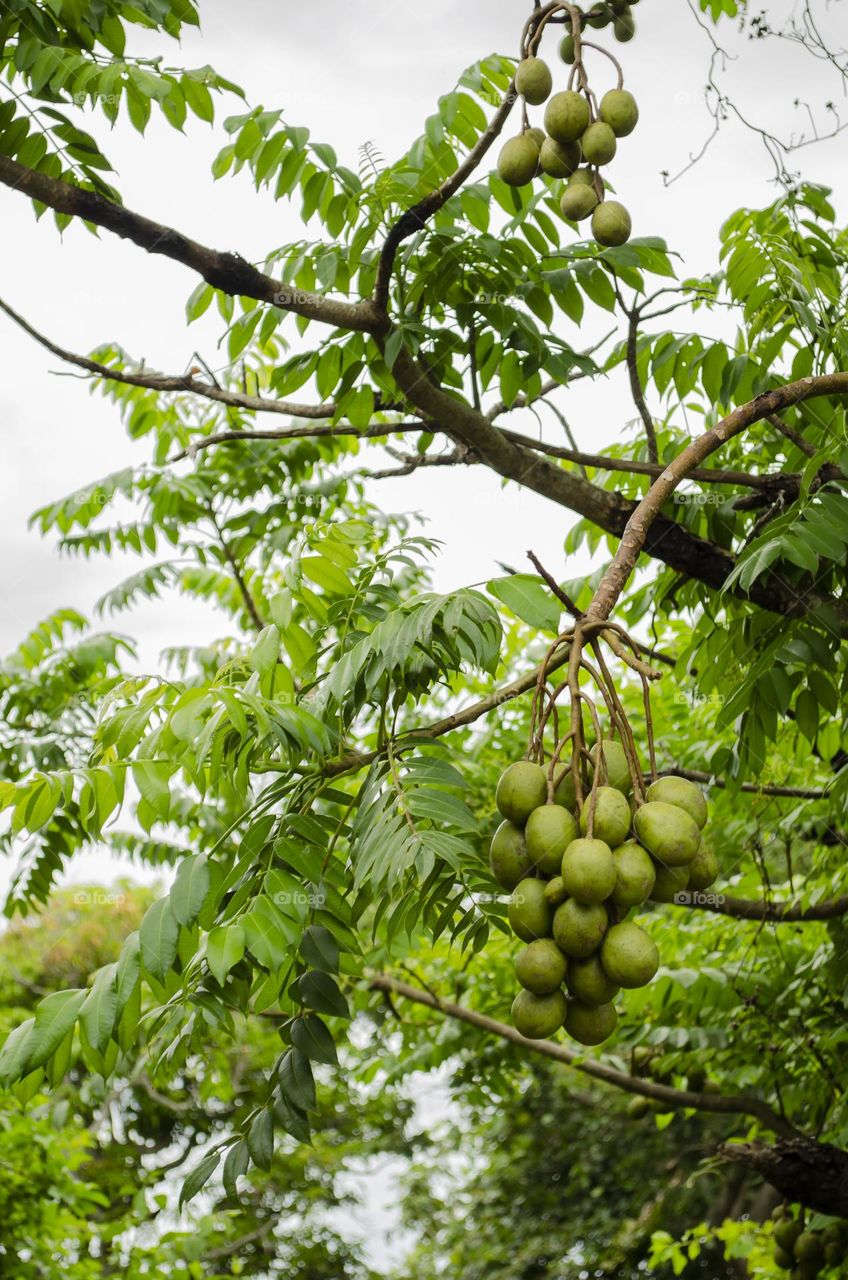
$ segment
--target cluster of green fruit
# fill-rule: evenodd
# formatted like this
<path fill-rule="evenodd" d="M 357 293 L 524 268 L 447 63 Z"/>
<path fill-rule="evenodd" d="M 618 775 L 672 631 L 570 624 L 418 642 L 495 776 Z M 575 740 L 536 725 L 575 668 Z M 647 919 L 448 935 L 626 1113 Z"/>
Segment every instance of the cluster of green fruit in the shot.
<path fill-rule="evenodd" d="M 559 203 L 564 218 L 576 223 L 591 216 L 592 235 L 600 245 L 610 247 L 624 244 L 631 236 L 631 218 L 626 208 L 619 201 L 607 199 L 600 169 L 614 158 L 619 140 L 634 131 L 639 117 L 637 102 L 629 91 L 621 87 L 605 92 L 595 113 L 595 100 L 584 80 L 581 91 L 571 88 L 552 94 L 553 78 L 548 64 L 533 54 L 520 61 L 515 76 L 516 90 L 530 106 L 545 103 L 544 129 L 525 127 L 522 133 L 504 142 L 497 161 L 498 176 L 509 185 L 520 187 L 530 183 L 540 172 L 554 178 L 566 180 Z M 618 6 L 622 12 L 614 13 L 614 5 L 601 5 L 581 17 L 591 26 L 603 26 L 608 21 L 633 24 L 628 5 Z M 573 35 L 564 36 L 559 53 L 566 62 L 574 62 L 577 54 Z"/>
<path fill-rule="evenodd" d="M 719 870 L 714 856 L 700 841 L 707 814 L 706 800 L 697 785 L 679 777 L 662 777 L 648 787 L 645 804 L 630 806 L 631 778 L 625 752 L 616 740 L 602 743 L 600 771 L 590 832 L 591 793 L 576 814 L 574 781 L 569 770 L 557 782 L 552 803 L 548 799 L 548 775 L 540 765 L 524 760 L 508 766 L 497 786 L 496 802 L 503 819 L 491 842 L 490 867 L 496 880 L 512 894 L 508 912 L 511 929 L 527 944 L 515 961 L 516 976 L 522 988 L 511 1007 L 514 1026 L 528 1038 L 547 1038 L 563 1027 L 580 1044 L 596 1045 L 610 1037 L 618 1020 L 613 1002 L 620 989 L 642 987 L 652 980 L 660 963 L 657 946 L 645 930 L 626 918 L 632 909 L 650 900 L 669 903 L 682 888 L 707 889 Z M 592 750 L 593 770 L 598 767 L 599 747 Z"/>
<path fill-rule="evenodd" d="M 791 1280 L 810 1280 L 832 1267 L 843 1267 L 848 1257 L 848 1222 L 834 1222 L 821 1229 L 805 1229 L 803 1222 L 795 1218 L 788 1207 L 781 1205 L 774 1212 L 775 1263 L 782 1269 L 789 1272 Z M 839 1276 L 845 1272 L 840 1268 Z"/>

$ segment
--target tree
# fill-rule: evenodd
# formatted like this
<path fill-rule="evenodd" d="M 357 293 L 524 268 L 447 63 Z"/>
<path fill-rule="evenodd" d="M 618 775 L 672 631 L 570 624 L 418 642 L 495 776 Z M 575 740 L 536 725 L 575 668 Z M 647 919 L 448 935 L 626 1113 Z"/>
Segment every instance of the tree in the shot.
<path fill-rule="evenodd" d="M 1 20 L 10 97 L 0 108 L 0 182 L 66 227 L 76 219 L 174 259 L 199 278 L 187 306 L 189 321 L 215 304 L 226 327 L 229 374 L 151 372 L 114 345 L 85 356 L 58 345 L 4 301 L 4 313 L 111 396 L 132 438 L 150 442 L 149 460 L 44 508 L 35 517 L 69 555 L 135 550 L 146 563 L 100 603 L 110 613 L 173 587 L 218 602 L 232 619 L 231 633 L 203 651 L 170 650 L 171 678 L 128 675 L 125 642 L 66 609 L 49 617 L 4 664 L 1 806 L 12 814 L 5 842 L 20 858 L 9 914 L 46 902 L 67 859 L 94 842 L 175 868 L 171 891 L 151 905 L 114 960 L 40 1001 L 0 1053 L 2 1082 L 29 1095 L 79 1064 L 95 1076 L 129 1073 L 142 1054 L 156 1089 L 249 1019 L 278 1016 L 284 1047 L 246 1109 L 233 1114 L 185 1185 L 188 1199 L 220 1176 L 230 1197 L 250 1168 L 268 1169 L 275 1131 L 305 1139 L 321 1113 L 311 1064 L 334 1062 L 345 1021 L 385 999 L 410 1005 L 403 1036 L 434 1038 L 437 1061 L 493 1035 L 535 1051 L 503 1021 L 511 978 L 505 908 L 484 860 L 498 772 L 524 753 L 528 718 L 552 720 L 548 677 L 564 666 L 574 742 L 584 741 L 580 660 L 590 655 L 631 766 L 710 782 L 715 843 L 736 893 L 653 908 L 668 968 L 654 987 L 628 996 L 627 1018 L 601 1063 L 543 1041 L 534 1050 L 659 1104 L 727 1117 L 721 1156 L 816 1213 L 848 1216 L 845 1119 L 836 1064 L 845 1043 L 843 834 L 848 784 L 842 715 L 848 517 L 844 423 L 846 239 L 823 187 L 792 181 L 766 210 L 737 210 L 724 225 L 717 273 L 678 281 L 666 244 L 646 237 L 608 248 L 579 238 L 561 221 L 556 183 L 511 187 L 486 169 L 515 105 L 514 59 L 492 55 L 468 70 L 406 154 L 390 165 L 369 153 L 359 175 L 279 112 L 250 107 L 224 121 L 231 140 L 215 161 L 217 177 L 247 168 L 258 190 L 301 201 L 303 223 L 323 237 L 272 250 L 260 269 L 233 253 L 214 250 L 122 204 L 98 141 L 77 124 L 79 102 L 144 128 L 154 106 L 177 128 L 190 112 L 211 122 L 216 98 L 242 92 L 209 68 L 184 72 L 124 55 L 127 29 L 137 23 L 172 37 L 199 16 L 189 1 L 38 6 L 20 0 Z M 541 563 L 441 597 L 429 588 L 427 560 L 434 544 L 374 505 L 364 480 L 434 466 L 486 467 L 582 518 L 565 544 L 610 548 L 612 559 L 593 582 L 565 581 Z M 516 408 L 552 406 L 561 389 L 622 366 L 629 375 L 641 437 L 596 456 L 506 426 Z M 567 17 L 580 40 L 572 6 L 533 6 L 520 39 L 525 54 Z M 570 339 L 589 306 L 614 317 L 615 333 L 590 351 Z M 633 1051 L 662 1045 L 666 1082 L 638 1074 Z M 353 469 L 363 443 L 381 445 L 394 465 Z M 642 696 L 659 674 L 676 692 L 645 715 Z M 737 15 L 736 2 L 701 2 L 712 21 Z M 463 965 L 465 1002 L 446 998 L 450 974 Z M 721 1091 L 684 1086 L 705 1065 Z M 732 343 L 714 333 L 726 310 L 739 328 Z M 132 502 L 137 518 L 113 522 L 118 499 Z M 669 314 L 698 330 L 653 328 Z M 706 429 L 693 438 L 686 418 L 697 412 Z"/>

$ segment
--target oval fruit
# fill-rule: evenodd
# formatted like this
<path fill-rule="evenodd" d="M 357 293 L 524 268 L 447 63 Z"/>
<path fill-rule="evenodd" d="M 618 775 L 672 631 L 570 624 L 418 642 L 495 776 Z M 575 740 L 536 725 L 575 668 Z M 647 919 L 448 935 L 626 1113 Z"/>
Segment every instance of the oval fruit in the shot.
<path fill-rule="evenodd" d="M 577 824 L 570 810 L 556 804 L 544 804 L 533 810 L 526 823 L 525 838 L 528 852 L 532 862 L 543 875 L 551 876 L 559 873 L 566 848 L 574 841 L 578 833 Z"/>
<path fill-rule="evenodd" d="M 552 74 L 546 62 L 540 58 L 531 56 L 522 60 L 518 65 L 515 76 L 515 83 L 516 91 L 523 96 L 529 105 L 538 105 L 547 100 L 552 90 Z"/>
<path fill-rule="evenodd" d="M 612 1002 L 620 989 L 609 977 L 604 970 L 597 954 L 581 959 L 572 959 L 568 967 L 566 982 L 569 990 L 577 1000 L 586 1005 L 596 1006 Z"/>
<path fill-rule="evenodd" d="M 581 151 L 578 143 L 563 144 L 547 136 L 541 146 L 540 155 L 540 166 L 544 173 L 556 178 L 567 178 L 578 168 L 581 158 Z"/>
<path fill-rule="evenodd" d="M 537 995 L 548 995 L 561 987 L 566 975 L 567 962 L 565 957 L 552 939 L 545 938 L 532 941 L 520 952 L 515 961 L 515 970 L 519 983 L 526 989 Z"/>
<path fill-rule="evenodd" d="M 525 942 L 530 942 L 550 935 L 552 910 L 544 894 L 544 883 L 539 879 L 524 878 L 515 888 L 508 910 L 509 922 L 515 933 Z"/>
<path fill-rule="evenodd" d="M 535 995 L 529 991 L 521 990 L 513 1002 L 511 1012 L 513 1024 L 522 1035 L 530 1039 L 543 1039 L 551 1036 L 562 1027 L 566 1011 L 566 998 L 561 990 L 543 996 Z"/>
<path fill-rule="evenodd" d="M 590 122 L 590 110 L 588 101 L 582 94 L 571 90 L 557 92 L 549 99 L 545 110 L 544 123 L 547 133 L 558 142 L 565 144 L 577 141 L 585 132 Z"/>
<path fill-rule="evenodd" d="M 553 937 L 557 944 L 569 957 L 584 958 L 592 954 L 600 944 L 607 929 L 609 921 L 606 909 L 601 905 L 584 905 L 570 898 L 557 908 L 553 918 Z"/>
<path fill-rule="evenodd" d="M 539 148 L 535 139 L 525 134 L 508 139 L 502 146 L 497 161 L 497 172 L 502 181 L 511 186 L 522 186 L 531 182 L 538 172 L 539 164 Z"/>
<path fill-rule="evenodd" d="M 549 904 L 554 907 L 558 906 L 565 901 L 568 895 L 563 881 L 561 876 L 555 876 L 546 883 L 544 889 L 545 897 Z"/>
<path fill-rule="evenodd" d="M 505 819 L 499 826 L 492 839 L 489 856 L 490 868 L 494 877 L 505 889 L 512 891 L 521 880 L 528 875 L 532 869 L 532 861 L 528 852 L 523 829 Z"/>
<path fill-rule="evenodd" d="M 624 842 L 628 835 L 631 823 L 631 814 L 629 804 L 621 791 L 609 786 L 599 786 L 596 791 L 592 834 L 594 838 L 604 841 L 612 849 Z M 587 797 L 580 814 L 580 830 L 583 835 L 587 835 L 590 807 L 590 796 Z"/>
<path fill-rule="evenodd" d="M 629 240 L 632 230 L 630 214 L 620 202 L 606 199 L 595 208 L 592 220 L 592 232 L 595 239 L 601 246 L 614 247 L 622 245 Z"/>
<path fill-rule="evenodd" d="M 693 860 L 688 866 L 689 876 L 687 888 L 695 892 L 703 892 L 714 884 L 719 872 L 718 862 L 715 854 L 712 849 L 702 844 Z"/>
<path fill-rule="evenodd" d="M 611 927 L 605 936 L 601 948 L 601 962 L 605 971 L 612 981 L 625 988 L 636 988 L 644 986 L 651 982 L 659 967 L 659 954 L 656 944 L 647 932 L 634 923 L 624 922 Z"/>
<path fill-rule="evenodd" d="M 567 893 L 579 903 L 594 904 L 603 902 L 613 890 L 616 880 L 616 869 L 611 848 L 603 840 L 582 838 L 571 841 L 562 856 L 562 879 Z"/>
<path fill-rule="evenodd" d="M 650 896 L 651 901 L 659 903 L 669 903 L 674 902 L 678 894 L 687 890 L 689 879 L 689 866 L 669 867 L 655 863 L 655 883 Z"/>
<path fill-rule="evenodd" d="M 518 761 L 508 766 L 498 781 L 496 793 L 496 804 L 503 817 L 518 825 L 523 825 L 533 810 L 546 802 L 547 794 L 547 780 L 544 770 L 537 764 L 527 761 Z"/>
<path fill-rule="evenodd" d="M 599 119 L 610 126 L 618 138 L 628 136 L 635 128 L 639 118 L 638 106 L 634 97 L 630 92 L 624 89 L 613 89 L 604 94 L 599 104 Z"/>
<path fill-rule="evenodd" d="M 670 804 L 682 809 L 689 814 L 701 830 L 705 826 L 708 816 L 707 802 L 700 787 L 687 779 L 674 776 L 666 776 L 653 781 L 646 792 L 648 802 L 659 801 Z"/>
<path fill-rule="evenodd" d="M 678 807 L 662 801 L 649 801 L 637 810 L 634 820 L 634 827 L 639 841 L 655 859 L 667 866 L 682 866 L 691 863 L 697 854 L 700 843 L 700 831 L 694 819 L 686 812 Z"/>
<path fill-rule="evenodd" d="M 606 740 L 601 743 L 596 743 L 590 751 L 593 761 L 597 762 L 599 752 L 601 752 L 606 771 L 606 776 L 602 770 L 601 783 L 620 791 L 626 796 L 630 794 L 632 782 L 626 755 L 622 744 L 615 740 Z M 590 777 L 594 776 L 594 766 L 590 770 Z"/>
<path fill-rule="evenodd" d="M 607 164 L 614 158 L 617 148 L 616 137 L 611 127 L 602 121 L 595 121 L 588 126 L 581 136 L 581 146 L 585 160 L 589 164 L 597 166 Z"/>
<path fill-rule="evenodd" d="M 597 1045 L 608 1039 L 615 1029 L 617 1022 L 616 1010 L 611 1003 L 598 1006 L 588 1006 L 572 999 L 568 1004 L 565 1020 L 565 1028 L 568 1034 L 580 1044 L 591 1046 Z"/>
<path fill-rule="evenodd" d="M 616 882 L 610 897 L 615 906 L 625 911 L 648 900 L 651 896 L 655 884 L 656 874 L 654 864 L 649 855 L 636 841 L 631 840 L 622 844 L 613 851 L 616 874 Z"/>

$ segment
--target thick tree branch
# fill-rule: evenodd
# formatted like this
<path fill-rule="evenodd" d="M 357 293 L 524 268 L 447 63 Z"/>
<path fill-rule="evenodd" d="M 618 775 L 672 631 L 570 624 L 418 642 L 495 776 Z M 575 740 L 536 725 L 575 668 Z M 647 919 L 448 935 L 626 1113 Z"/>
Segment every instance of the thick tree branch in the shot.
<path fill-rule="evenodd" d="M 755 1171 L 778 1190 L 787 1201 L 799 1203 L 824 1214 L 848 1218 L 848 1153 L 829 1144 L 819 1143 L 800 1135 L 771 1145 L 759 1142 L 747 1143 L 723 1143 L 718 1152 L 725 1160 L 742 1164 Z"/>
<path fill-rule="evenodd" d="M 747 1116 L 755 1119 L 774 1132 L 786 1137 L 800 1136 L 794 1126 L 760 1099 L 735 1095 L 724 1095 L 676 1089 L 653 1081 L 633 1076 L 586 1057 L 583 1053 L 551 1040 L 527 1040 L 515 1028 L 460 1005 L 440 999 L 431 994 L 382 973 L 371 978 L 370 985 L 375 990 L 391 992 L 395 995 L 426 1006 L 438 1012 L 508 1041 L 526 1050 L 538 1053 L 620 1089 L 667 1105 L 669 1109 L 690 1108 L 712 1113 Z"/>
<path fill-rule="evenodd" d="M 9 157 L 0 155 L 0 183 L 46 205 L 54 211 L 81 218 L 132 242 L 150 253 L 163 255 L 193 270 L 214 287 L 228 294 L 250 297 L 311 320 L 360 332 L 379 331 L 385 321 L 371 301 L 351 303 L 296 289 L 263 273 L 237 254 L 213 250 L 191 239 L 175 229 L 151 220 L 103 197 L 61 180 L 30 169 Z"/>
<path fill-rule="evenodd" d="M 840 917 L 848 913 L 848 895 L 822 901 L 809 907 L 798 903 L 760 901 L 727 897 L 709 892 L 702 894 L 682 891 L 676 895 L 674 905 L 702 910 L 744 920 L 777 923 L 824 921 Z"/>
<path fill-rule="evenodd" d="M 657 480 L 629 517 L 618 549 L 599 586 L 588 612 L 591 618 L 607 618 L 631 575 L 641 552 L 650 549 L 652 535 L 662 506 L 692 469 L 723 444 L 755 423 L 769 418 L 783 409 L 812 398 L 829 395 L 848 395 L 848 373 L 843 372 L 802 379 L 767 392 L 733 411 L 714 427 L 701 435 L 680 453 Z M 810 593 L 793 589 L 773 576 L 755 581 L 746 597 L 757 603 L 755 593 L 778 591 L 791 614 L 797 614 L 799 605 L 809 607 Z"/>

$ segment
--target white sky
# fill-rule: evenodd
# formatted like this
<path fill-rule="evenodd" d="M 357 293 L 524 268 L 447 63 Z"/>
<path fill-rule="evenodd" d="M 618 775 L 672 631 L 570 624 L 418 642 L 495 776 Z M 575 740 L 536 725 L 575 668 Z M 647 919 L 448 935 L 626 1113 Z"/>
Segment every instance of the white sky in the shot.
<path fill-rule="evenodd" d="M 343 163 L 357 169 L 359 147 L 370 139 L 388 159 L 402 151 L 465 66 L 492 50 L 511 53 L 530 6 L 528 0 L 431 0 L 417 5 L 390 0 L 324 0 L 320 10 L 300 0 L 206 0 L 203 33 L 188 32 L 182 48 L 138 35 L 129 52 L 163 52 L 167 63 L 195 66 L 207 63 L 244 86 L 251 102 L 284 109 L 288 122 L 309 125 L 315 139 L 331 141 Z M 145 461 L 147 445 L 128 442 L 111 407 L 78 380 L 48 376 L 59 364 L 0 315 L 0 413 L 4 464 L 0 477 L 0 651 L 7 652 L 43 615 L 62 605 L 89 612 L 97 596 L 140 562 L 65 561 L 25 523 L 33 509 L 128 463 Z M 659 171 L 679 171 L 711 132 L 702 97 L 711 47 L 684 0 L 648 0 L 636 9 L 639 31 L 634 43 L 616 47 L 641 108 L 640 128 L 621 147 L 610 175 L 633 214 L 635 235 L 661 235 L 684 257 L 684 274 L 716 269 L 718 228 L 733 208 L 766 203 L 773 195 L 769 160 L 755 135 L 731 121 L 697 168 L 667 189 Z M 168 372 L 182 371 L 198 344 L 215 367 L 215 320 L 185 329 L 183 303 L 196 282 L 185 269 L 103 233 L 98 240 L 74 226 L 60 239 L 48 217 L 37 225 L 27 200 L 0 188 L 2 296 L 57 342 L 83 352 L 109 339 Z M 225 136 L 190 118 L 183 138 L 154 116 L 144 140 L 122 122 L 108 138 L 105 120 L 96 116 L 88 126 L 107 146 L 127 205 L 218 248 L 260 260 L 268 249 L 301 235 L 296 208 L 254 193 L 246 174 L 214 184 L 208 170 Z M 383 484 L 377 492 L 387 509 L 423 511 L 446 547 L 435 574 L 440 590 L 490 577 L 501 559 L 521 568 L 530 546 L 558 573 L 577 574 L 588 561 L 563 564 L 561 543 L 574 517 L 535 495 L 503 487 L 497 477 L 476 468 L 431 471 Z M 750 42 L 726 26 L 721 41 L 741 57 L 728 68 L 727 89 L 752 120 L 786 136 L 807 126 L 794 98 L 811 104 L 819 121 L 831 96 L 844 116 L 848 109 L 826 65 L 774 41 Z M 120 616 L 113 625 L 139 638 L 143 665 L 152 666 L 165 644 L 203 643 L 225 626 L 210 610 L 175 596 Z M 633 413 L 618 379 L 592 389 L 578 386 L 560 396 L 582 448 L 595 451 L 616 438 Z M 846 214 L 845 136 L 796 154 L 792 167 L 836 188 L 837 209 Z M 375 1178 L 365 1228 L 376 1232 L 375 1261 L 385 1263 L 391 1248 L 393 1179 Z M 819 0 L 812 7 L 832 48 L 848 44 L 846 0 Z M 72 878 L 108 873 L 102 858 L 81 859 Z M 566 73 L 555 57 L 556 30 L 541 49 L 561 78 Z M 579 337 L 564 327 L 571 340 L 589 343 L 602 329 L 596 325 Z M 770 6 L 775 15 L 799 12 L 800 3 Z M 511 424 L 535 430 L 533 417 L 516 415 Z M 235 100 L 218 107 L 221 116 L 240 110 Z"/>

